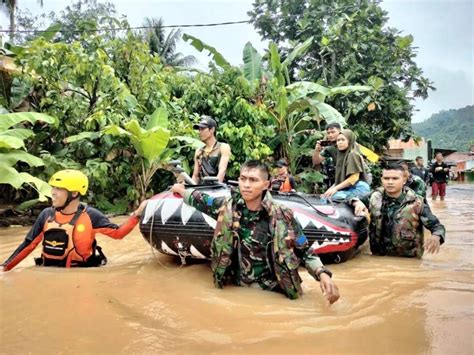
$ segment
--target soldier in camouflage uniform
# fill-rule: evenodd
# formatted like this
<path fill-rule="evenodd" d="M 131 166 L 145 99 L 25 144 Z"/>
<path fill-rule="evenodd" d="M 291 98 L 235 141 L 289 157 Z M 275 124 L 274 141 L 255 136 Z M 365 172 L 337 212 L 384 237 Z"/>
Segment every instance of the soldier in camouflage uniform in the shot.
<path fill-rule="evenodd" d="M 410 172 L 408 164 L 405 162 L 400 162 L 400 164 L 404 168 L 407 179 L 407 181 L 405 185 L 415 192 L 416 195 L 421 196 L 424 200 L 425 203 L 427 203 L 426 198 L 426 183 L 419 176 L 415 175 Z"/>
<path fill-rule="evenodd" d="M 341 127 L 340 124 L 334 122 L 329 124 L 325 126 L 326 133 L 326 137 L 327 141 L 317 141 L 312 157 L 313 166 L 320 167 L 325 175 L 324 183 L 327 189 L 334 184 L 335 176 L 335 170 L 337 155 L 337 150 L 336 145 L 337 137 L 341 131 Z M 322 143 L 331 143 L 323 148 Z"/>
<path fill-rule="evenodd" d="M 371 194 L 368 203 L 368 210 L 363 202 L 358 199 L 349 199 L 351 204 L 355 207 L 355 215 L 361 215 L 370 213 L 370 248 L 372 253 L 376 255 L 385 255 L 421 258 L 424 250 L 430 253 L 437 253 L 445 238 L 445 228 L 432 213 L 429 207 L 422 198 L 409 188 L 405 186 L 406 178 L 404 166 L 398 164 L 394 164 L 383 169 L 382 176 L 383 187 L 376 190 Z M 431 231 L 431 236 L 425 239 L 423 233 L 423 226 Z"/>
<path fill-rule="evenodd" d="M 211 247 L 211 265 L 216 287 L 221 288 L 229 281 L 239 285 L 259 285 L 262 289 L 282 292 L 291 299 L 297 298 L 302 294 L 301 279 L 298 273 L 298 268 L 302 263 L 314 278 L 320 282 L 321 289 L 330 303 L 334 303 L 339 297 L 338 288 L 332 280 L 330 271 L 324 267 L 320 260 L 309 247 L 307 239 L 295 219 L 291 210 L 272 201 L 271 194 L 266 191 L 269 186 L 269 174 L 268 167 L 256 161 L 248 161 L 242 165 L 239 178 L 239 189 L 233 191 L 230 198 L 224 197 L 215 198 L 197 190 L 185 189 L 183 185 L 175 184 L 171 190 L 184 196 L 185 202 L 217 220 L 215 232 Z"/>

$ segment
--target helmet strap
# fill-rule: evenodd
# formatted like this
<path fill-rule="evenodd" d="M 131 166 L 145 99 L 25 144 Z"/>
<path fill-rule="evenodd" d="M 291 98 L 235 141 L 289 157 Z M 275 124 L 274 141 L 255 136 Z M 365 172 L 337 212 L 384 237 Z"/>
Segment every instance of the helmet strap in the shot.
<path fill-rule="evenodd" d="M 72 201 L 79 198 L 80 194 L 78 193 L 76 197 L 73 197 L 73 192 L 69 191 L 68 192 L 68 196 L 65 202 L 62 207 L 58 207 L 54 210 L 59 211 L 60 211 L 67 207 Z"/>

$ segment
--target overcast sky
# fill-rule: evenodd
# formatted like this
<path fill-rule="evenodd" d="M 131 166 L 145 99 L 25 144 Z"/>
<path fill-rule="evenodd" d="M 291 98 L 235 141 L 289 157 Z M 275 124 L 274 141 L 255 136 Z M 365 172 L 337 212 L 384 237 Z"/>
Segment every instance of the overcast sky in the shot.
<path fill-rule="evenodd" d="M 389 14 L 389 25 L 402 31 L 404 35 L 411 33 L 414 37 L 414 44 L 418 49 L 417 63 L 424 71 L 425 75 L 435 82 L 436 89 L 427 100 L 415 102 L 418 110 L 413 117 L 413 122 L 418 122 L 443 109 L 458 108 L 474 103 L 473 90 L 474 72 L 473 63 L 474 55 L 473 2 L 469 0 L 419 0 L 413 1 L 394 0 L 384 1 L 381 5 Z M 111 2 L 115 3 L 118 12 L 126 15 L 132 26 L 141 26 L 145 17 L 163 17 L 165 25 L 178 24 L 206 23 L 248 20 L 247 12 L 252 8 L 252 0 L 116 0 Z M 267 44 L 262 42 L 256 30 L 248 23 L 228 26 L 197 28 L 187 28 L 183 31 L 192 35 L 215 47 L 233 64 L 238 66 L 242 61 L 242 50 L 246 42 L 250 41 L 262 53 Z M 44 0 L 44 6 L 41 10 L 37 0 L 18 0 L 21 9 L 28 9 L 34 14 L 52 11 L 58 12 L 66 6 L 67 0 Z M 206 67 L 209 59 L 186 43 L 182 43 L 177 47 L 181 53 L 194 55 L 199 59 L 201 67 Z M 2 28 L 8 28 L 7 19 L 3 15 L 0 19 Z"/>

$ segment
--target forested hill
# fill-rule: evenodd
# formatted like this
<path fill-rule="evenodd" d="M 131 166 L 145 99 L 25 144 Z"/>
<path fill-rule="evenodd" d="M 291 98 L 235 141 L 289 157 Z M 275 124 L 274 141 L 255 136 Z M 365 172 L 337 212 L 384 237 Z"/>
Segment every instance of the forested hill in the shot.
<path fill-rule="evenodd" d="M 414 123 L 412 126 L 415 132 L 426 139 L 431 139 L 433 147 L 440 148 L 454 149 L 465 152 L 469 150 L 470 143 L 474 140 L 474 106 L 470 105 L 463 108 L 444 111 L 434 114 L 428 119 L 420 123 Z"/>

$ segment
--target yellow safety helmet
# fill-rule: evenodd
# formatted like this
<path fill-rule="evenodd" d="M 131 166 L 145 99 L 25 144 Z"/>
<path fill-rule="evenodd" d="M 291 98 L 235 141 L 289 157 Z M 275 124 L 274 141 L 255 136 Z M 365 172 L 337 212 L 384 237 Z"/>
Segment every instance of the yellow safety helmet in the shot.
<path fill-rule="evenodd" d="M 66 170 L 62 170 L 57 172 L 51 177 L 48 184 L 54 187 L 63 188 L 71 192 L 78 192 L 82 195 L 86 194 L 88 187 L 88 180 L 87 176 L 78 170 L 68 169 Z"/>

